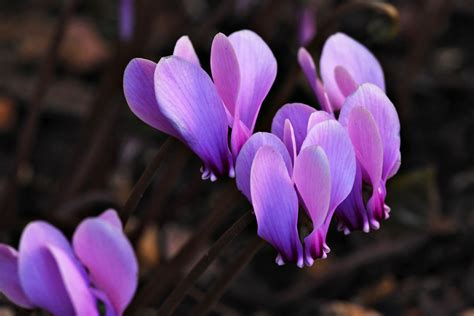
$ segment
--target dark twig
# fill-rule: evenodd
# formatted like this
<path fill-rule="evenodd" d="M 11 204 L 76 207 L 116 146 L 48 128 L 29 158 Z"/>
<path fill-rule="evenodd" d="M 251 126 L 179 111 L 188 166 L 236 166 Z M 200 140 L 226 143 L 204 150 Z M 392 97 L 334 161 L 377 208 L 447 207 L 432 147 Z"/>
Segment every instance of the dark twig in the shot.
<path fill-rule="evenodd" d="M 18 139 L 16 157 L 13 167 L 8 177 L 2 201 L 1 214 L 2 220 L 2 224 L 8 226 L 16 215 L 15 214 L 18 185 L 18 176 L 29 160 L 35 144 L 41 111 L 41 105 L 50 84 L 58 57 L 59 49 L 67 27 L 67 23 L 73 12 L 76 2 L 75 0 L 69 0 L 64 2 L 63 8 L 45 56 L 45 60 L 41 64 L 37 84 L 29 103 L 29 111 L 23 128 Z"/>
<path fill-rule="evenodd" d="M 231 263 L 209 291 L 199 305 L 194 308 L 191 314 L 195 316 L 207 314 L 209 310 L 213 308 L 225 292 L 225 291 L 231 283 L 247 265 L 266 242 L 258 237 L 255 237 L 232 263 Z"/>
<path fill-rule="evenodd" d="M 255 217 L 252 212 L 248 211 L 239 218 L 211 247 L 208 251 L 192 269 L 186 277 L 177 285 L 173 291 L 165 301 L 158 311 L 158 315 L 162 315 L 164 316 L 171 315 L 186 295 L 189 289 L 206 270 L 209 266 L 217 257 L 226 246 L 246 228 L 249 224 L 255 220 Z"/>

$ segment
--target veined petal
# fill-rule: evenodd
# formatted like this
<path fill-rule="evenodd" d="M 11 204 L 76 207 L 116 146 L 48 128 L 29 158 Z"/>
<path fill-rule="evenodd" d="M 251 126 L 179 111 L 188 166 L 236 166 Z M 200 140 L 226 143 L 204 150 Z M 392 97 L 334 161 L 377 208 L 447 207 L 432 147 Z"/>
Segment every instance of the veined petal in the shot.
<path fill-rule="evenodd" d="M 198 66 L 200 66 L 199 58 L 198 57 L 195 51 L 192 43 L 188 36 L 181 36 L 176 43 L 174 48 L 173 55 L 179 57 L 188 61 Z"/>
<path fill-rule="evenodd" d="M 400 149 L 400 122 L 395 108 L 393 104 L 382 90 L 373 84 L 368 83 L 362 85 L 350 96 L 346 100 L 340 114 L 339 121 L 346 127 L 351 112 L 354 107 L 361 106 L 365 107 L 371 114 L 378 128 L 383 147 L 383 167 L 382 178 L 386 180 L 395 174 L 399 167 L 401 158 Z"/>
<path fill-rule="evenodd" d="M 283 139 L 284 133 L 285 121 L 289 120 L 294 130 L 297 151 L 299 151 L 307 133 L 308 120 L 311 115 L 317 111 L 315 109 L 305 104 L 299 103 L 290 103 L 284 105 L 278 110 L 273 119 L 271 129 L 272 133 Z"/>
<path fill-rule="evenodd" d="M 329 222 L 335 209 L 347 196 L 351 191 L 354 181 L 356 170 L 356 163 L 354 151 L 351 141 L 347 132 L 336 120 L 328 120 L 318 124 L 313 127 L 307 136 L 302 146 L 302 149 L 314 145 L 321 146 L 327 156 L 329 162 L 331 178 L 331 195 L 329 211 L 327 221 Z"/>
<path fill-rule="evenodd" d="M 336 81 L 334 70 L 338 66 L 342 66 L 353 79 L 355 83 L 359 85 L 368 82 L 372 83 L 378 86 L 385 91 L 385 85 L 383 72 L 379 63 L 372 53 L 363 45 L 343 33 L 338 33 L 328 38 L 323 48 L 320 61 L 321 76 L 330 99 L 331 104 L 334 109 L 340 109 L 343 103 L 345 98 Z"/>
<path fill-rule="evenodd" d="M 73 237 L 73 245 L 75 253 L 90 273 L 90 278 L 95 287 L 103 292 L 111 302 L 117 314 L 121 315 L 131 300 L 137 287 L 138 271 L 138 264 L 132 246 L 124 234 L 123 231 L 102 218 L 90 218 L 83 220 L 76 230 Z"/>
<path fill-rule="evenodd" d="M 155 72 L 155 91 L 158 103 L 163 114 L 172 124 L 183 140 L 202 160 L 207 171 L 211 175 L 211 180 L 215 180 L 216 176 L 225 174 L 233 171 L 233 159 L 228 147 L 228 125 L 227 118 L 223 103 L 217 92 L 213 83 L 203 69 L 178 57 L 173 56 L 160 59 Z"/>
<path fill-rule="evenodd" d="M 293 179 L 299 194 L 304 204 L 305 208 L 311 219 L 313 224 L 313 232 L 305 238 L 304 249 L 305 247 L 305 263 L 310 266 L 313 264 L 314 260 L 325 256 L 325 242 L 326 230 L 322 227 L 329 210 L 331 183 L 329 162 L 326 155 L 321 147 L 314 145 L 302 149 L 295 161 L 293 175 Z"/>
<path fill-rule="evenodd" d="M 248 30 L 242 30 L 231 34 L 228 38 L 232 44 L 238 61 L 240 72 L 240 84 L 239 93 L 236 106 L 239 110 L 240 116 L 240 120 L 247 126 L 250 131 L 253 131 L 258 114 L 263 101 L 267 95 L 275 79 L 277 71 L 277 62 L 271 50 L 261 37 L 252 31 Z"/>
<path fill-rule="evenodd" d="M 292 159 L 292 162 L 294 162 L 296 158 L 297 152 L 296 142 L 295 137 L 295 133 L 292 125 L 290 121 L 291 120 L 286 119 L 285 122 L 284 130 L 283 135 L 283 139 L 282 139 Z"/>
<path fill-rule="evenodd" d="M 250 176 L 251 167 L 257 152 L 262 146 L 269 146 L 278 151 L 283 158 L 289 174 L 292 172 L 292 160 L 283 142 L 276 136 L 270 133 L 260 132 L 252 135 L 242 148 L 236 160 L 236 184 L 238 189 L 251 201 Z"/>
<path fill-rule="evenodd" d="M 328 113 L 324 111 L 317 111 L 313 113 L 312 113 L 308 121 L 307 129 L 307 133 L 309 133 L 312 128 L 316 125 L 322 122 L 329 120 L 335 120 L 333 116 Z"/>
<path fill-rule="evenodd" d="M 270 146 L 263 146 L 258 150 L 251 168 L 251 189 L 252 203 L 257 220 L 258 228 L 258 235 L 274 246 L 279 252 L 280 257 L 279 263 L 290 262 L 296 262 L 299 267 L 303 266 L 302 249 L 297 230 L 298 208 L 298 198 L 284 160 L 280 153 Z"/>
<path fill-rule="evenodd" d="M 33 308 L 34 306 L 30 301 L 24 292 L 21 285 L 19 277 L 18 268 L 18 254 L 16 250 L 9 246 L 0 243 L 0 293 L 2 293 L 10 300 L 15 304 L 20 306 L 24 308 Z"/>
<path fill-rule="evenodd" d="M 167 118 L 163 116 L 160 110 L 155 96 L 154 83 L 154 74 L 156 66 L 156 63 L 145 59 L 135 58 L 130 61 L 126 68 L 124 73 L 123 86 L 125 97 L 132 112 L 140 119 L 147 124 L 165 133 L 173 136 L 179 139 L 179 135 L 169 122 Z"/>
<path fill-rule="evenodd" d="M 235 52 L 231 42 L 224 34 L 220 33 L 214 37 L 211 49 L 211 69 L 213 80 L 217 90 L 223 101 L 229 114 L 234 117 L 240 86 L 240 74 L 239 63 Z"/>
<path fill-rule="evenodd" d="M 85 271 L 75 257 L 69 243 L 61 232 L 47 222 L 37 221 L 29 224 L 25 229 L 20 240 L 19 253 L 19 275 L 23 290 L 33 305 L 44 309 L 55 315 L 97 315 L 96 302 L 89 289 Z"/>

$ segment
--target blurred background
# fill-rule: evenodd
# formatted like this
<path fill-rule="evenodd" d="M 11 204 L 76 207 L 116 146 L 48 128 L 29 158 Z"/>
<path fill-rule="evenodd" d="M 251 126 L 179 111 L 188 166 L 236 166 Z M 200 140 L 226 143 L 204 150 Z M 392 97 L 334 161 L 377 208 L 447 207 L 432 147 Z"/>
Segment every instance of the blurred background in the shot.
<path fill-rule="evenodd" d="M 0 240 L 16 246 L 24 224 L 34 219 L 45 219 L 59 226 L 69 235 L 82 218 L 100 213 L 107 207 L 122 208 L 133 186 L 167 137 L 143 123 L 130 112 L 123 95 L 122 78 L 124 67 L 132 57 L 143 57 L 156 61 L 172 52 L 175 41 L 182 35 L 189 35 L 205 69 L 209 71 L 209 56 L 212 39 L 217 32 L 228 34 L 244 28 L 254 30 L 268 43 L 278 62 L 277 79 L 263 105 L 256 130 L 268 131 L 275 111 L 287 102 L 302 102 L 319 108 L 297 64 L 296 54 L 303 38 L 316 61 L 326 37 L 337 31 L 345 32 L 369 47 L 384 67 L 388 94 L 398 110 L 401 122 L 402 164 L 399 174 L 388 183 L 388 203 L 392 208 L 391 217 L 378 231 L 367 234 L 357 232 L 345 237 L 332 227 L 328 239 L 332 251 L 328 259 L 318 261 L 313 267 L 301 269 L 291 265 L 280 267 L 274 264 L 275 251 L 268 246 L 263 247 L 234 280 L 211 313 L 224 315 L 474 315 L 474 41 L 474 4 L 472 0 L 383 1 L 181 0 L 169 1 L 133 0 L 133 37 L 120 36 L 120 1 L 90 0 L 2 0 L 0 7 Z M 126 231 L 135 247 L 140 263 L 140 288 L 131 308 L 138 315 L 152 314 L 174 286 L 220 234 L 251 207 L 229 178 L 214 183 L 200 180 L 200 161 L 177 141 L 168 147 L 162 164 L 127 225 Z M 175 314 L 187 314 L 225 272 L 241 259 L 257 231 L 254 223 L 230 245 L 194 286 Z M 22 313 L 0 296 L 0 316 Z"/>

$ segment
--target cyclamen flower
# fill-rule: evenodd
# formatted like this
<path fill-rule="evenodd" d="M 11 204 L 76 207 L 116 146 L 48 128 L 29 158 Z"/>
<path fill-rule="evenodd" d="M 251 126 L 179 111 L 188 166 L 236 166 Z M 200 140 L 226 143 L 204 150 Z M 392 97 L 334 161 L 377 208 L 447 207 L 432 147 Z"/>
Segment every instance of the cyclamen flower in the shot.
<path fill-rule="evenodd" d="M 359 229 L 367 232 L 371 229 L 379 229 L 381 220 L 388 218 L 390 209 L 385 203 L 386 191 L 386 181 L 398 171 L 401 162 L 400 143 L 400 123 L 395 107 L 385 94 L 385 85 L 383 72 L 379 63 L 366 47 L 344 34 L 339 33 L 330 37 L 324 45 L 320 63 L 322 81 L 317 78 L 316 69 L 312 58 L 304 48 L 300 48 L 298 60 L 322 108 L 331 115 L 335 117 L 334 111 L 340 110 L 339 121 L 348 131 L 357 156 L 357 171 L 355 183 L 351 193 L 335 212 L 339 222 L 339 228 L 347 234 L 354 230 Z M 363 182 L 371 187 L 371 196 L 368 201 L 364 201 L 363 194 Z"/>
<path fill-rule="evenodd" d="M 215 36 L 211 50 L 211 68 L 213 81 L 200 66 L 199 60 L 188 37 L 183 35 L 177 42 L 172 56 L 161 58 L 158 64 L 144 59 L 133 59 L 128 65 L 124 74 L 124 93 L 132 112 L 144 122 L 161 131 L 177 138 L 189 146 L 203 161 L 203 179 L 210 178 L 212 182 L 224 174 L 234 177 L 234 161 L 243 145 L 253 132 L 259 110 L 275 79 L 277 67 L 276 61 L 270 49 L 258 35 L 248 30 L 242 30 L 234 33 L 227 37 L 220 33 Z M 231 140 L 231 152 L 229 148 L 228 126 L 232 127 Z"/>
<path fill-rule="evenodd" d="M 305 263 L 311 266 L 316 258 L 325 258 L 330 250 L 326 243 L 326 236 L 331 219 L 336 208 L 348 195 L 354 182 L 355 172 L 355 155 L 347 132 L 337 121 L 303 104 L 291 104 L 283 107 L 275 117 L 273 132 L 280 130 L 280 119 L 284 121 L 283 141 L 273 134 L 267 133 L 255 133 L 242 148 L 236 162 L 237 186 L 252 203 L 257 220 L 259 236 L 266 240 L 278 250 L 277 263 L 295 262 L 300 267 Z M 304 254 L 297 228 L 298 218 L 299 200 L 312 221 L 313 232 L 304 238 Z M 319 120 L 306 135 L 310 115 L 315 117 L 311 121 Z"/>
<path fill-rule="evenodd" d="M 75 231 L 71 245 L 66 238 L 58 229 L 46 222 L 36 221 L 27 225 L 22 234 L 18 251 L 7 245 L 0 243 L 0 291 L 16 304 L 25 308 L 41 308 L 55 315 L 100 315 L 99 301 L 105 306 L 105 315 L 121 315 L 131 300 L 137 287 L 138 265 L 131 245 L 122 231 L 122 224 L 115 210 L 108 210 L 97 217 L 89 218 L 82 221 Z"/>

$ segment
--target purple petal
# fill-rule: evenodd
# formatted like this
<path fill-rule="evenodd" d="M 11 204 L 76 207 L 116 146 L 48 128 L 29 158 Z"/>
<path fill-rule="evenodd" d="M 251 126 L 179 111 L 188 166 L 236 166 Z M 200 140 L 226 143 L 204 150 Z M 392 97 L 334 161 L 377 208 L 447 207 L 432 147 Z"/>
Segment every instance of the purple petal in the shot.
<path fill-rule="evenodd" d="M 224 103 L 231 117 L 234 117 L 240 85 L 240 72 L 238 60 L 231 42 L 224 34 L 220 33 L 214 37 L 211 49 L 211 67 L 212 75 L 216 88 Z"/>
<path fill-rule="evenodd" d="M 235 172 L 236 170 L 236 184 L 238 189 L 251 201 L 250 176 L 251 167 L 257 152 L 264 145 L 270 146 L 279 152 L 283 158 L 289 174 L 292 172 L 292 160 L 283 142 L 276 136 L 272 134 L 263 132 L 259 132 L 252 135 L 242 148 L 237 158 Z"/>
<path fill-rule="evenodd" d="M 176 43 L 174 48 L 173 55 L 181 58 L 187 61 L 196 65 L 196 66 L 200 66 L 199 58 L 198 57 L 195 51 L 192 43 L 188 36 L 181 36 Z"/>
<path fill-rule="evenodd" d="M 87 315 L 97 314 L 96 303 L 94 298 L 89 290 L 85 272 L 80 264 L 76 260 L 69 243 L 61 232 L 51 225 L 45 222 L 38 221 L 29 224 L 25 229 L 20 240 L 19 253 L 19 275 L 23 290 L 33 305 L 40 307 L 56 315 L 70 315 L 74 314 Z"/>
<path fill-rule="evenodd" d="M 154 74 L 156 66 L 156 63 L 145 59 L 135 58 L 130 61 L 126 68 L 124 73 L 123 86 L 125 97 L 132 112 L 145 123 L 163 132 L 173 136 L 179 138 L 179 135 L 171 125 L 166 117 L 164 117 L 160 110 L 155 96 L 154 83 Z"/>
<path fill-rule="evenodd" d="M 334 74 L 336 82 L 343 96 L 346 97 L 352 94 L 356 90 L 358 86 L 357 84 L 352 77 L 344 67 L 340 66 L 336 66 L 334 70 Z"/>
<path fill-rule="evenodd" d="M 283 135 L 283 142 L 285 145 L 292 159 L 292 163 L 296 159 L 297 151 L 296 145 L 295 134 L 293 127 L 291 123 L 287 118 L 285 121 L 285 123 Z"/>
<path fill-rule="evenodd" d="M 298 266 L 302 267 L 303 263 L 301 243 L 299 239 L 297 227 L 298 213 L 298 198 L 284 160 L 280 153 L 275 149 L 269 146 L 263 146 L 258 150 L 251 168 L 251 189 L 252 203 L 257 220 L 258 228 L 258 235 L 274 246 L 279 252 L 279 258 L 278 263 L 291 262 L 296 262 Z"/>
<path fill-rule="evenodd" d="M 330 209 L 327 220 L 329 222 L 335 209 L 347 196 L 351 191 L 354 181 L 356 169 L 356 163 L 354 150 L 347 132 L 336 120 L 327 120 L 314 126 L 309 133 L 302 146 L 302 149 L 314 145 L 321 146 L 327 156 L 329 163 L 331 175 L 331 192 Z"/>
<path fill-rule="evenodd" d="M 293 179 L 299 194 L 312 221 L 313 227 L 313 232 L 305 238 L 305 264 L 311 266 L 316 258 L 324 257 L 325 253 L 324 251 L 325 239 L 319 237 L 321 233 L 320 230 L 328 214 L 329 208 L 331 183 L 329 163 L 326 155 L 321 147 L 317 146 L 308 146 L 302 150 L 296 159 L 293 174 Z M 325 238 L 324 228 L 323 232 Z"/>
<path fill-rule="evenodd" d="M 258 114 L 263 101 L 267 95 L 275 79 L 277 71 L 277 62 L 271 50 L 261 37 L 252 31 L 248 30 L 243 30 L 231 34 L 228 38 L 232 44 L 239 64 L 240 74 L 240 85 L 236 108 L 239 108 L 240 120 L 247 126 L 250 131 L 253 131 Z"/>
<path fill-rule="evenodd" d="M 373 118 L 379 131 L 383 147 L 383 167 L 382 178 L 386 180 L 395 174 L 399 167 L 401 158 L 400 151 L 400 124 L 396 109 L 392 103 L 381 89 L 372 84 L 363 84 L 357 89 L 355 93 L 348 97 L 340 114 L 339 121 L 345 126 L 347 126 L 348 119 L 352 109 L 358 106 L 363 106 L 369 111 Z"/>
<path fill-rule="evenodd" d="M 209 173 L 213 181 L 217 176 L 233 172 L 233 159 L 228 147 L 228 126 L 227 117 L 223 103 L 216 90 L 214 85 L 208 75 L 201 68 L 178 57 L 173 56 L 160 59 L 155 72 L 155 93 L 162 112 L 173 125 L 184 141 L 203 161 L 205 168 L 205 173 Z"/>
<path fill-rule="evenodd" d="M 307 105 L 300 103 L 289 103 L 291 104 L 286 104 L 278 110 L 273 119 L 271 131 L 281 139 L 283 139 L 285 123 L 286 120 L 289 120 L 294 130 L 295 135 L 296 145 L 297 151 L 299 151 L 307 133 L 308 120 L 312 113 L 316 113 L 315 109 Z"/>
<path fill-rule="evenodd" d="M 333 112 L 332 108 L 330 104 L 329 98 L 323 85 L 317 76 L 317 72 L 315 64 L 313 59 L 309 52 L 303 47 L 301 47 L 298 52 L 298 62 L 304 73 L 309 83 L 311 88 L 315 94 L 317 99 L 320 104 L 321 108 L 325 111 L 332 114 Z"/>
<path fill-rule="evenodd" d="M 0 244 L 0 292 L 2 293 L 10 300 L 15 304 L 20 306 L 24 308 L 32 308 L 34 307 L 24 292 L 21 285 L 19 277 L 18 268 L 18 254 L 16 250 L 4 244 Z"/>
<path fill-rule="evenodd" d="M 320 62 L 321 76 L 330 99 L 331 104 L 334 109 L 340 109 L 343 103 L 345 98 L 336 81 L 334 73 L 337 66 L 342 66 L 353 79 L 355 83 L 359 85 L 368 82 L 372 83 L 378 86 L 385 91 L 385 85 L 383 72 L 379 63 L 372 53 L 363 45 L 343 33 L 338 33 L 330 37 L 324 45 L 321 56 Z"/>
<path fill-rule="evenodd" d="M 123 226 L 119 216 L 118 215 L 117 211 L 113 209 L 107 209 L 107 210 L 100 214 L 98 217 L 99 218 L 105 221 L 106 221 L 113 226 L 121 230 L 123 229 Z"/>
<path fill-rule="evenodd" d="M 324 111 L 317 111 L 313 113 L 312 113 L 308 121 L 307 132 L 308 134 L 312 128 L 316 125 L 322 122 L 329 120 L 334 120 L 334 117 L 328 113 Z"/>
<path fill-rule="evenodd" d="M 91 280 L 95 287 L 104 292 L 114 307 L 117 314 L 122 314 L 126 307 L 130 302 L 135 292 L 137 286 L 138 270 L 138 264 L 131 245 L 122 231 L 104 219 L 98 218 L 88 218 L 83 221 L 76 230 L 73 237 L 73 247 L 78 257 L 88 270 L 90 275 Z"/>

